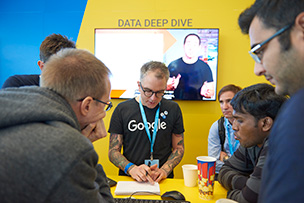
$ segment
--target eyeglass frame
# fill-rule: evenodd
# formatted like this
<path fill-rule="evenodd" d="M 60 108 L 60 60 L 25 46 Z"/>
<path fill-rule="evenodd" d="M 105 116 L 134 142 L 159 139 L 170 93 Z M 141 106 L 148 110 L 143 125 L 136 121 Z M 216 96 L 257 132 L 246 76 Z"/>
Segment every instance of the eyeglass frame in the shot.
<path fill-rule="evenodd" d="M 260 59 L 257 52 L 266 44 L 270 42 L 270 41 L 284 32 L 289 29 L 293 26 L 293 23 L 289 24 L 279 30 L 273 35 L 264 41 L 260 43 L 255 45 L 256 46 L 253 46 L 249 52 L 250 56 L 254 59 L 255 62 L 260 63 L 262 59 Z"/>
<path fill-rule="evenodd" d="M 113 103 L 111 101 L 107 102 L 102 101 L 93 97 L 92 98 L 92 99 L 103 104 L 107 105 L 107 108 L 105 108 L 105 111 L 109 111 L 113 106 Z M 82 101 L 87 97 L 83 97 L 85 98 L 77 99 L 77 101 Z"/>
<path fill-rule="evenodd" d="M 144 90 L 144 89 L 141 84 L 141 81 L 139 84 L 141 88 L 144 93 L 145 96 L 148 97 L 152 97 L 154 93 L 156 97 L 159 98 L 163 97 L 165 93 L 165 90 L 161 91 L 153 92 L 155 91 L 149 90 Z M 146 95 L 146 92 L 153 93 L 150 95 Z M 162 94 L 161 97 L 158 97 L 158 94 L 162 93 L 160 94 Z"/>

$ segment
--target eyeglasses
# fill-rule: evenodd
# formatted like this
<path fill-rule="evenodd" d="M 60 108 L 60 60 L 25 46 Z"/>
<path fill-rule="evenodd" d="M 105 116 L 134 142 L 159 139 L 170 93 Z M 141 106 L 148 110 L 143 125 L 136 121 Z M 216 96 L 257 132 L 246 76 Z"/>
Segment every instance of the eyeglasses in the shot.
<path fill-rule="evenodd" d="M 101 103 L 107 105 L 105 107 L 105 111 L 109 111 L 113 106 L 112 102 L 111 101 L 107 102 L 104 102 L 98 99 L 94 98 L 92 99 L 94 100 Z M 87 97 L 83 97 L 85 98 L 79 99 L 76 101 L 82 101 Z"/>
<path fill-rule="evenodd" d="M 284 27 L 278 31 L 273 35 L 261 43 L 258 44 L 253 47 L 252 48 L 249 52 L 250 56 L 254 59 L 256 63 L 261 63 L 262 58 L 262 54 L 261 51 L 262 47 L 271 41 L 272 39 L 281 34 L 287 30 L 292 27 L 293 23 L 291 24 L 290 24 Z"/>
<path fill-rule="evenodd" d="M 155 95 L 155 96 L 159 98 L 163 96 L 164 94 L 164 89 L 163 91 L 159 91 L 155 92 L 151 90 L 144 90 L 144 89 L 141 84 L 140 82 L 140 86 L 142 90 L 143 91 L 145 96 L 147 97 L 151 97 L 154 93 Z"/>

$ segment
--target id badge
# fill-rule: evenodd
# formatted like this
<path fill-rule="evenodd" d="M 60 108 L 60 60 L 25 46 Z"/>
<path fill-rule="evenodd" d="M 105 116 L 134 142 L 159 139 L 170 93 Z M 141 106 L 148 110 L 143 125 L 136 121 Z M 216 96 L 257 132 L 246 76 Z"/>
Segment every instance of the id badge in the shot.
<path fill-rule="evenodd" d="M 155 159 L 151 160 L 152 159 L 146 159 L 145 162 L 146 165 L 151 166 L 157 164 L 158 169 L 159 167 L 159 159 Z"/>

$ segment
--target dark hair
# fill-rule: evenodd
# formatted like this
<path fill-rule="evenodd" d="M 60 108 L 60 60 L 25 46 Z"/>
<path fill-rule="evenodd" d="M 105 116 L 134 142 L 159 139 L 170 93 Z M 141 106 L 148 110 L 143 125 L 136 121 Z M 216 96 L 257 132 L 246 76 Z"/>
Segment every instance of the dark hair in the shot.
<path fill-rule="evenodd" d="M 225 92 L 231 91 L 232 92 L 235 94 L 241 90 L 242 88 L 233 84 L 228 84 L 230 85 L 225 85 L 227 86 L 222 87 L 218 94 L 218 100 L 219 100 L 221 95 Z"/>
<path fill-rule="evenodd" d="M 258 120 L 265 117 L 270 117 L 274 120 L 276 117 L 282 104 L 287 100 L 287 97 L 275 94 L 275 88 L 269 84 L 263 83 L 262 84 L 258 84 L 247 87 L 237 93 L 231 101 L 230 103 L 234 111 L 242 113 L 248 113 L 255 117 L 257 121 Z"/>
<path fill-rule="evenodd" d="M 63 48 L 76 48 L 76 46 L 74 42 L 70 40 L 65 36 L 63 36 L 59 34 L 52 34 L 48 36 L 47 36 L 40 46 L 40 60 L 44 62 L 45 64 L 50 57 L 52 55 L 56 53 L 62 49 Z"/>
<path fill-rule="evenodd" d="M 263 23 L 265 27 L 272 28 L 278 30 L 288 25 L 293 23 L 297 15 L 304 11 L 304 0 L 256 0 L 254 4 L 249 8 L 242 12 L 239 17 L 238 22 L 241 29 L 244 34 L 248 34 L 250 25 L 254 17 L 257 16 Z M 290 34 L 291 28 L 279 36 L 279 40 L 281 44 L 282 50 L 288 50 L 291 44 L 290 39 Z"/>
<path fill-rule="evenodd" d="M 199 36 L 198 35 L 194 33 L 191 33 L 187 35 L 184 39 L 184 45 L 186 43 L 186 39 L 190 36 L 196 36 L 199 40 L 199 46 L 201 44 L 201 40 Z"/>

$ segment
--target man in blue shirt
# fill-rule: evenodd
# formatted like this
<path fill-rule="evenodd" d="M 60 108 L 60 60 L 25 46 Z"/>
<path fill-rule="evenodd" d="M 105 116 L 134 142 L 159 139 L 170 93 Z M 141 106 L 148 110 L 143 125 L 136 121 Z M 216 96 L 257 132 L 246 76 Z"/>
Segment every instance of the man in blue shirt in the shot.
<path fill-rule="evenodd" d="M 241 87 L 233 85 L 234 84 L 230 84 L 225 86 L 219 91 L 218 95 L 218 99 L 220 103 L 220 107 L 223 114 L 223 117 L 213 123 L 210 129 L 208 139 L 208 155 L 217 159 L 216 164 L 216 175 L 224 163 L 224 160 L 229 158 L 239 146 L 239 142 L 235 139 L 233 134 L 234 132 L 232 128 L 233 116 L 232 117 L 233 110 L 230 104 L 230 102 L 236 93 L 241 90 Z M 224 133 L 224 144 L 221 138 L 220 133 Z M 220 132 L 219 128 L 224 130 Z"/>
<path fill-rule="evenodd" d="M 242 13 L 239 18 L 239 24 L 243 33 L 249 34 L 251 47 L 250 54 L 255 61 L 255 66 L 254 71 L 256 75 L 265 77 L 269 82 L 275 85 L 275 92 L 282 95 L 288 95 L 292 98 L 282 107 L 280 114 L 276 120 L 269 138 L 269 153 L 263 171 L 259 202 L 275 203 L 280 202 L 303 202 L 304 194 L 301 189 L 304 181 L 304 166 L 301 161 L 304 153 L 304 127 L 303 123 L 304 107 L 303 103 L 304 97 L 304 31 L 304 0 L 267 0 L 257 1 Z"/>

